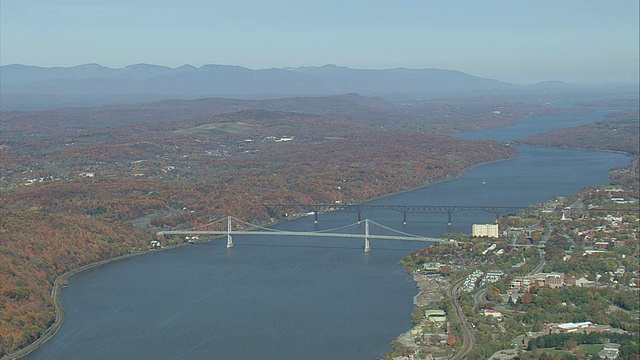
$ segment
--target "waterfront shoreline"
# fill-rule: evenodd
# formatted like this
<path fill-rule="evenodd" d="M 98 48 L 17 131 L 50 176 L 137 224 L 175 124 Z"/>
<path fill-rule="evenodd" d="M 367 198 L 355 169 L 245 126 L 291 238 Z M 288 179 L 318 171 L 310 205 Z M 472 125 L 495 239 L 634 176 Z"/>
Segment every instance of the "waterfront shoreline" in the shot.
<path fill-rule="evenodd" d="M 160 251 L 171 250 L 185 245 L 180 244 L 173 246 L 167 247 L 160 249 L 151 249 L 135 253 L 130 253 L 106 259 L 88 264 L 68 271 L 56 277 L 51 292 L 51 297 L 54 303 L 55 318 L 54 323 L 47 328 L 36 340 L 25 347 L 14 352 L 4 355 L 0 360 L 16 360 L 24 357 L 36 350 L 54 337 L 61 327 L 64 322 L 66 314 L 60 300 L 61 289 L 67 286 L 60 283 L 64 280 L 66 280 L 71 276 L 115 262 L 134 257 L 148 254 Z"/>

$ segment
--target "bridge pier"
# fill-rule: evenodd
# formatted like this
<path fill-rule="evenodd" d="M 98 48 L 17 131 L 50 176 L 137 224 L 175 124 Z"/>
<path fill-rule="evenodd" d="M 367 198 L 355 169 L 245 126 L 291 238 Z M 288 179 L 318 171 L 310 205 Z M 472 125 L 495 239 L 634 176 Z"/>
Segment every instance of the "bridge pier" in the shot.
<path fill-rule="evenodd" d="M 231 216 L 228 216 L 227 227 L 227 244 L 226 246 L 228 249 L 233 247 L 232 235 L 231 234 L 232 229 L 231 220 Z"/>
<path fill-rule="evenodd" d="M 452 212 L 448 212 L 448 226 L 451 227 L 452 225 Z"/>
<path fill-rule="evenodd" d="M 314 224 L 318 224 L 318 212 L 316 209 L 314 212 Z"/>
<path fill-rule="evenodd" d="M 365 233 L 364 252 L 366 253 L 370 252 L 369 233 L 369 221 L 367 218 L 365 221 Z"/>
<path fill-rule="evenodd" d="M 403 225 L 407 225 L 407 212 L 405 212 L 407 211 L 403 212 Z"/>
<path fill-rule="evenodd" d="M 361 213 L 359 210 L 357 213 L 357 222 L 359 225 L 362 221 L 361 218 Z"/>

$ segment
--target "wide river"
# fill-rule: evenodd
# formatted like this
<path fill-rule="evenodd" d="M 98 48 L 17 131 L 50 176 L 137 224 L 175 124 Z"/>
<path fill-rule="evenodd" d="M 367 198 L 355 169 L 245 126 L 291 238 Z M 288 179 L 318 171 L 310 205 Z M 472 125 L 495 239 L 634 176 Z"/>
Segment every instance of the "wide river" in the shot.
<path fill-rule="evenodd" d="M 232 360 L 255 359 L 374 359 L 391 350 L 390 341 L 411 327 L 412 298 L 416 293 L 415 284 L 397 263 L 409 252 L 428 244 L 416 242 L 371 240 L 371 253 L 364 253 L 362 239 L 279 237 L 254 236 L 234 236 L 234 249 L 225 249 L 225 239 L 127 259 L 72 276 L 60 297 L 66 312 L 66 320 L 55 337 L 25 358 L 30 359 L 227 359 Z M 518 146 L 521 158 L 478 167 L 458 179 L 377 200 L 374 204 L 475 205 L 502 205 L 525 206 L 545 201 L 554 196 L 571 194 L 584 187 L 606 182 L 609 168 L 628 165 L 630 158 L 622 154 Z M 494 215 L 483 213 L 454 213 L 452 227 L 448 227 L 446 215 L 409 215 L 407 226 L 402 226 L 402 213 L 372 211 L 362 216 L 406 232 L 436 237 L 446 232 L 470 232 L 472 223 L 486 223 L 495 219 Z M 604 111 L 580 115 L 539 117 L 505 128 L 459 135 L 464 138 L 491 139 L 507 142 L 522 136 L 603 119 Z M 320 223 L 314 226 L 313 217 L 305 217 L 281 224 L 277 228 L 303 231 L 332 228 L 355 222 L 357 215 L 349 213 L 320 214 Z"/>

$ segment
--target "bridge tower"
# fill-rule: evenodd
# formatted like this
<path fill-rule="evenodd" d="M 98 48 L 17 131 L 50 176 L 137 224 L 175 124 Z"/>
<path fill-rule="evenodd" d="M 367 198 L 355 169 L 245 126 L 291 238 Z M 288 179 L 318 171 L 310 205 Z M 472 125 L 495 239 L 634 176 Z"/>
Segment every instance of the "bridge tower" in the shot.
<path fill-rule="evenodd" d="M 365 219 L 365 236 L 364 249 L 365 253 L 366 253 L 370 252 L 369 233 L 369 219 Z"/>
<path fill-rule="evenodd" d="M 232 248 L 233 247 L 232 234 L 231 236 L 232 227 L 231 220 L 231 216 L 228 216 L 227 223 L 227 243 L 226 247 L 228 248 Z"/>

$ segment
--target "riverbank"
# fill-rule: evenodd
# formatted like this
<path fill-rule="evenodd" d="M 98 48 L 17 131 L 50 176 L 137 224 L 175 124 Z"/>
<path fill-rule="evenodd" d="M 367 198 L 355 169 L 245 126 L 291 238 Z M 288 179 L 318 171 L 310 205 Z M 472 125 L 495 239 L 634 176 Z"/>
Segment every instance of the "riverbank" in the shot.
<path fill-rule="evenodd" d="M 517 140 L 513 140 L 511 144 L 529 146 L 534 146 L 552 149 L 565 150 L 595 151 L 618 154 L 626 155 L 632 157 L 637 157 L 638 154 L 627 151 L 618 150 L 602 149 L 584 147 L 569 145 L 552 145 L 542 144 L 534 142 L 526 142 Z"/>
<path fill-rule="evenodd" d="M 407 359 L 406 357 L 397 355 L 397 345 L 399 345 L 404 349 L 411 349 L 416 352 L 426 352 L 437 358 L 442 358 L 453 356 L 454 347 L 450 346 L 442 347 L 441 342 L 449 340 L 449 333 L 445 330 L 448 328 L 442 323 L 430 322 L 424 318 L 425 311 L 429 310 L 440 309 L 443 299 L 448 296 L 448 291 L 451 287 L 451 283 L 448 278 L 439 274 L 430 275 L 418 274 L 414 274 L 413 278 L 419 293 L 412 299 L 415 307 L 413 319 L 414 325 L 411 329 L 397 337 L 392 343 L 396 352 L 388 354 L 386 358 L 397 360 Z M 452 314 L 447 314 L 447 316 L 452 316 Z"/>
<path fill-rule="evenodd" d="M 373 197 L 367 200 L 361 202 L 361 204 L 383 199 L 406 193 L 417 190 L 426 188 L 437 185 L 443 183 L 454 181 L 476 168 L 479 167 L 492 164 L 499 163 L 516 159 L 522 155 L 516 150 L 516 156 L 512 157 L 477 163 L 470 166 L 466 168 L 461 171 L 456 175 L 447 177 L 441 179 L 430 181 L 422 185 L 406 189 Z"/>
<path fill-rule="evenodd" d="M 64 322 L 65 316 L 65 312 L 60 301 L 60 293 L 62 289 L 67 286 L 66 283 L 67 279 L 74 275 L 78 274 L 84 271 L 92 269 L 118 261 L 155 252 L 169 250 L 184 246 L 180 244 L 160 249 L 142 251 L 135 253 L 131 253 L 112 258 L 107 259 L 92 263 L 70 270 L 60 275 L 55 280 L 51 292 L 51 297 L 54 303 L 55 317 L 54 323 L 47 328 L 38 339 L 27 346 L 12 353 L 4 355 L 0 360 L 15 360 L 23 357 L 34 351 L 51 339 L 58 331 Z"/>

